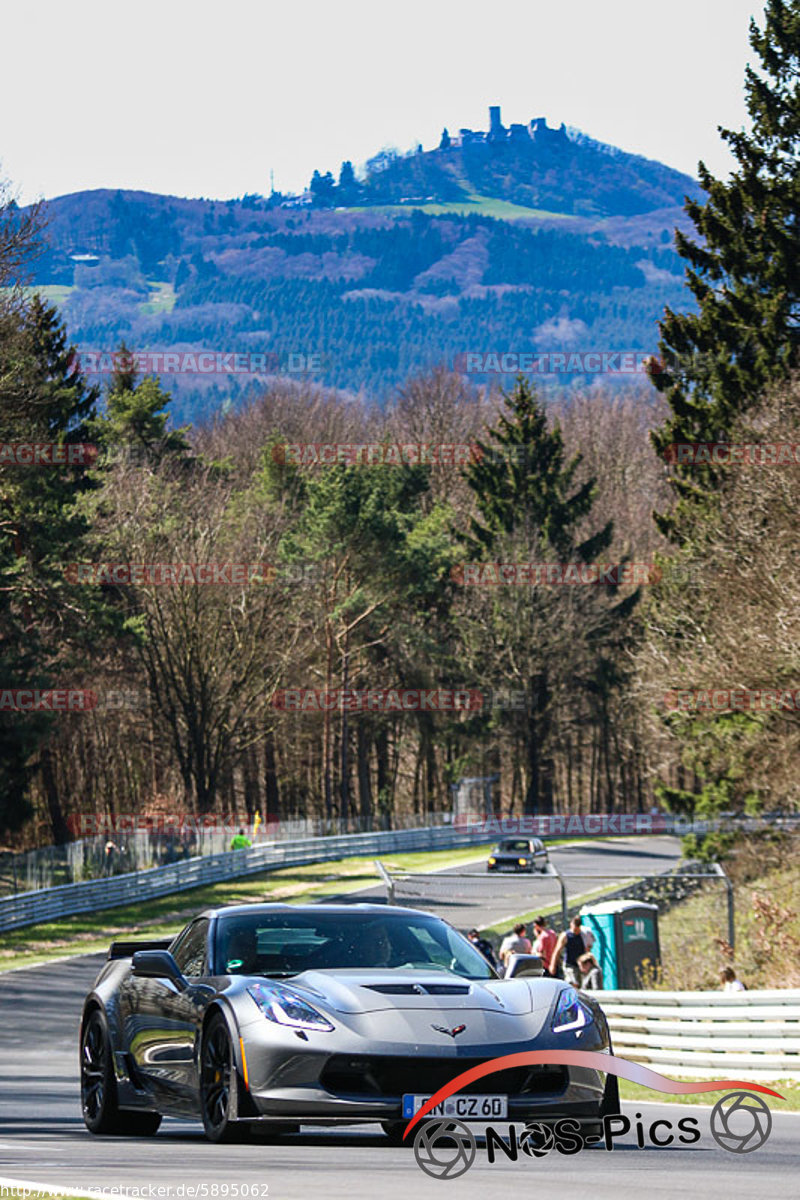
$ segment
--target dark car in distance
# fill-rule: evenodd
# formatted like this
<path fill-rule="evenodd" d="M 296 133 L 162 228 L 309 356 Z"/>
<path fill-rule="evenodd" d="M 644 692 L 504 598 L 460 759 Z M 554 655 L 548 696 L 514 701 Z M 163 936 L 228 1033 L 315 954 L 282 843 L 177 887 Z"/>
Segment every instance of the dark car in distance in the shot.
<path fill-rule="evenodd" d="M 532 872 L 537 869 L 544 873 L 549 862 L 548 852 L 540 838 L 523 838 L 515 837 L 501 840 L 488 857 L 487 871 L 517 871 Z"/>

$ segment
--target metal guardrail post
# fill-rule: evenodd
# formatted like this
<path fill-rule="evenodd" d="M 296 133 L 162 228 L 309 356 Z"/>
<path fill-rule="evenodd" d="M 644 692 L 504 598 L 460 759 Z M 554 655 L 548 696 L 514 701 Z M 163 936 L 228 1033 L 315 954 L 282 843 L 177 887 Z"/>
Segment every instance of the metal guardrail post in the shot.
<path fill-rule="evenodd" d="M 729 877 L 722 866 L 719 862 L 712 862 L 711 867 L 712 871 L 723 879 L 726 885 L 727 897 L 728 931 L 728 941 L 733 951 L 735 948 L 735 903 L 733 886 Z"/>
<path fill-rule="evenodd" d="M 563 877 L 556 866 L 552 862 L 547 862 L 544 874 L 557 878 L 558 880 L 561 892 L 561 899 L 562 919 L 563 929 L 567 930 L 569 926 L 568 899 L 566 885 Z"/>
<path fill-rule="evenodd" d="M 395 886 L 392 878 L 380 860 L 375 859 L 373 863 L 381 876 L 386 887 L 387 897 L 387 904 L 391 905 L 395 905 Z"/>

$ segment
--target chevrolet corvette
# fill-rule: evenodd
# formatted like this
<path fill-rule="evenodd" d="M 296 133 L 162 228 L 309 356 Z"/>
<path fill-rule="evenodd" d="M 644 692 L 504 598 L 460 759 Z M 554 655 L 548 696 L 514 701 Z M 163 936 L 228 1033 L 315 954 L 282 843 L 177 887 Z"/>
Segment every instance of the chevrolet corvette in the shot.
<path fill-rule="evenodd" d="M 396 1141 L 410 1118 L 435 1091 L 471 1067 L 520 1050 L 564 1048 L 611 1052 L 607 1023 L 597 1000 L 556 979 L 535 975 L 501 979 L 468 940 L 440 918 L 421 911 L 375 904 L 255 904 L 204 911 L 171 941 L 116 942 L 85 1001 L 80 1026 L 81 1103 L 85 1125 L 94 1134 L 153 1135 L 165 1115 L 202 1120 L 207 1137 L 216 1142 L 236 1140 L 259 1129 L 270 1136 L 297 1130 L 300 1125 L 377 1122 Z M 617 1109 L 616 1078 L 591 1069 L 538 1064 L 494 1073 L 449 1099 L 443 1113 L 469 1120 L 544 1120 L 572 1116 L 588 1124 Z"/>

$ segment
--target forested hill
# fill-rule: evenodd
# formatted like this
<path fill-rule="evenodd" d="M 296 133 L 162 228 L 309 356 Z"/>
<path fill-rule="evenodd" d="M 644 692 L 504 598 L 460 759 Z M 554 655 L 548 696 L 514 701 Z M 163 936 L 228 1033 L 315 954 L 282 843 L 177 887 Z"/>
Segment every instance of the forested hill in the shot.
<path fill-rule="evenodd" d="M 309 192 L 296 197 L 251 195 L 222 202 L 107 189 L 64 196 L 47 203 L 48 248 L 35 265 L 34 284 L 61 305 L 71 336 L 84 353 L 111 351 L 123 340 L 135 350 L 198 350 L 261 355 L 270 372 L 306 367 L 318 382 L 383 399 L 410 374 L 441 363 L 457 366 L 465 353 L 654 350 L 663 304 L 686 304 L 681 264 L 671 245 L 675 225 L 686 226 L 683 197 L 699 193 L 694 180 L 666 167 L 538 122 L 498 132 L 444 134 L 442 149 L 399 156 L 386 151 L 371 161 L 360 180 L 345 163 L 337 174 L 315 172 Z M 249 385 L 245 375 L 167 374 L 166 382 L 176 395 L 176 418 L 198 417 Z"/>
<path fill-rule="evenodd" d="M 578 131 L 549 127 L 544 116 L 506 128 L 502 125 L 499 108 L 490 109 L 489 131 L 462 129 L 453 136 L 444 128 L 439 148 L 425 152 L 421 147 L 403 156 L 391 150 L 382 151 L 367 163 L 363 180 L 355 177 L 350 163 L 342 163 L 337 182 L 331 173 L 314 172 L 310 187 L 316 201 L 346 205 L 360 204 L 463 203 L 488 197 L 540 212 L 594 217 L 631 216 L 683 203 L 686 194 L 697 194 L 697 184 L 689 177 L 664 165 L 599 142 Z"/>

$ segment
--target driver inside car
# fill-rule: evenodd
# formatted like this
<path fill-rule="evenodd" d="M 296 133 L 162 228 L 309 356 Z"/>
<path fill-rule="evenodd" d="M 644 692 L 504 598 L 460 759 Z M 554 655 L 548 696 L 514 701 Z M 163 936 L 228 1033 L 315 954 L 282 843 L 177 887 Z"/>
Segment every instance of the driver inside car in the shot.
<path fill-rule="evenodd" d="M 252 927 L 241 927 L 233 930 L 229 938 L 225 956 L 226 971 L 237 974 L 248 974 L 253 973 L 257 970 L 258 950 L 256 932 Z"/>

